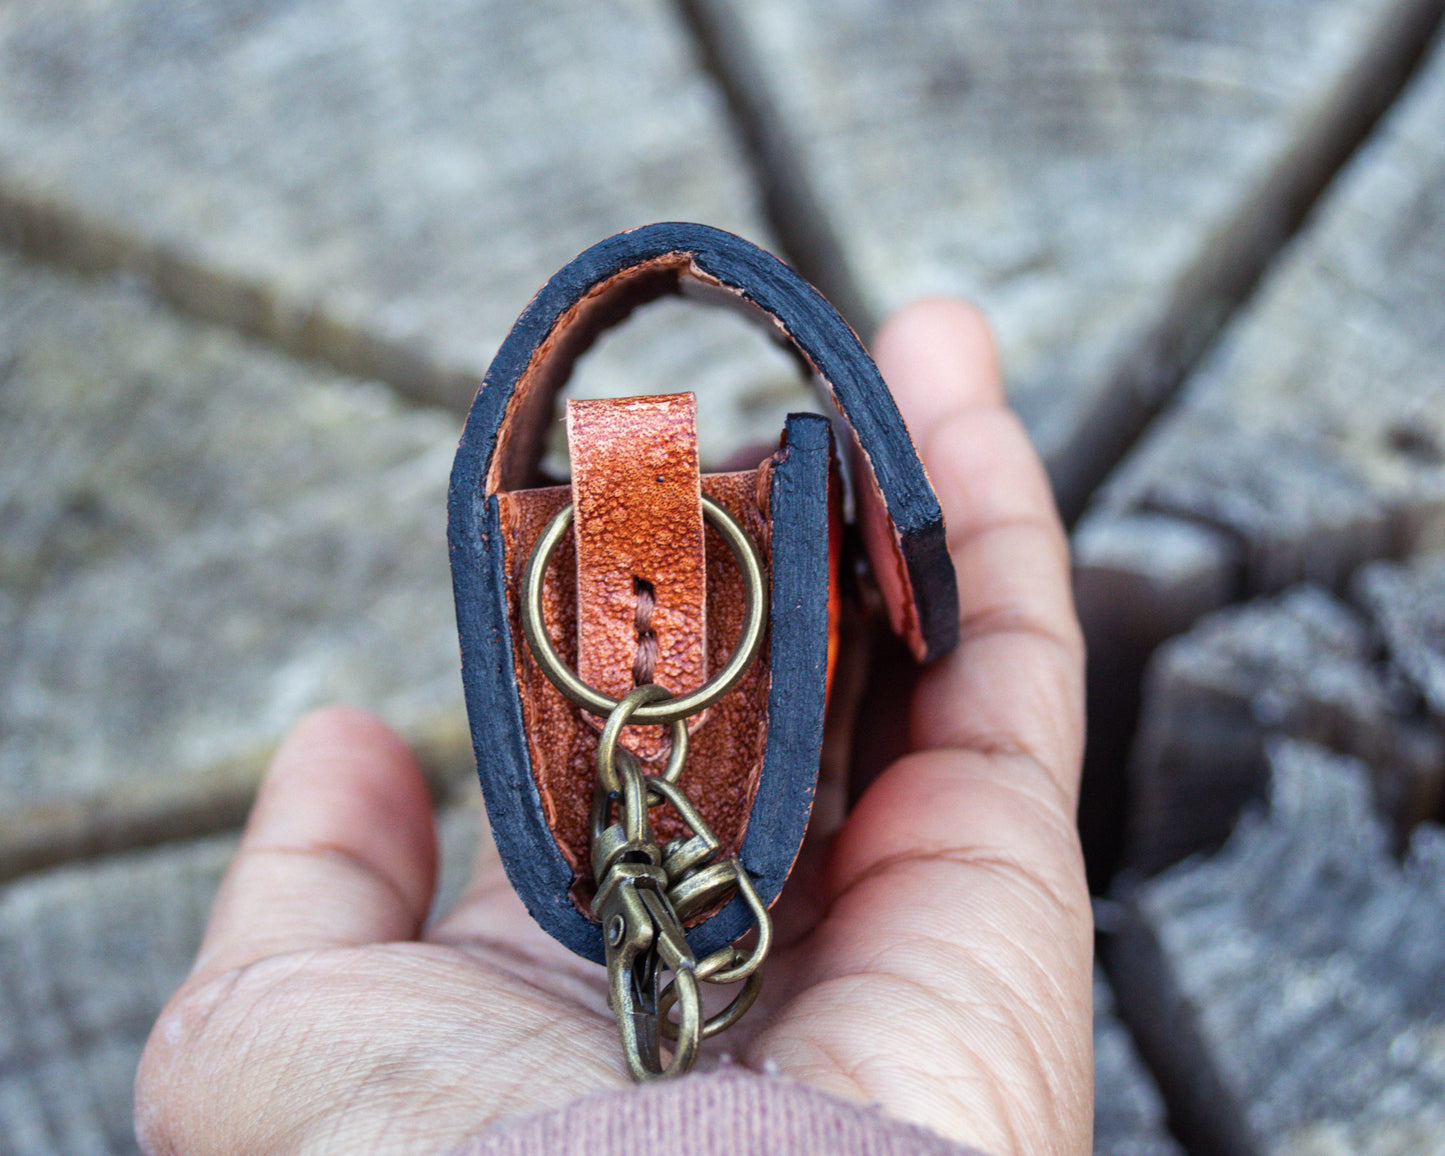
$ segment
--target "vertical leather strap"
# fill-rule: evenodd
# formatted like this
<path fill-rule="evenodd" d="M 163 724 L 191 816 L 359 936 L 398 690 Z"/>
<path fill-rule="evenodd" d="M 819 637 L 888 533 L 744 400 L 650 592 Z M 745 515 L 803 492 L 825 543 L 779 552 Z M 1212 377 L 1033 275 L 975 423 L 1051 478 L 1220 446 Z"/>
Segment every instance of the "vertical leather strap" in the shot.
<path fill-rule="evenodd" d="M 685 394 L 567 402 L 567 421 L 577 561 L 578 673 L 585 682 L 617 699 L 640 683 L 653 682 L 678 695 L 706 682 L 706 571 L 697 443 L 695 394 Z M 664 729 L 629 728 L 629 746 L 643 759 L 655 758 L 667 745 Z"/>

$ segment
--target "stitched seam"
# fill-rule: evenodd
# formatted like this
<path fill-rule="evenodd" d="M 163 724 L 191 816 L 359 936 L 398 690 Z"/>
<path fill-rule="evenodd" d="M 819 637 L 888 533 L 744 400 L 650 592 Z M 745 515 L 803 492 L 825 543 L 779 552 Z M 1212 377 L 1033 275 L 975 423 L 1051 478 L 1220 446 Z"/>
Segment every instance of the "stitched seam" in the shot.
<path fill-rule="evenodd" d="M 632 677 L 635 686 L 654 683 L 658 656 L 658 643 L 652 620 L 655 607 L 655 589 L 651 583 L 634 575 L 633 585 L 636 602 L 634 624 L 638 645 L 632 668 Z"/>

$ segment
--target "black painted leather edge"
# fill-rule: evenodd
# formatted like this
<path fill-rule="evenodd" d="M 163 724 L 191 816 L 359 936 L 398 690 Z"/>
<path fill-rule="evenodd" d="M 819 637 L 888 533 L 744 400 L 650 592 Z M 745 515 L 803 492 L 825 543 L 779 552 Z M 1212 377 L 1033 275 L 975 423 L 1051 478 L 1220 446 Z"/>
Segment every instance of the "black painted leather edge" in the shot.
<path fill-rule="evenodd" d="M 794 414 L 786 420 L 783 455 L 772 471 L 770 507 L 772 513 L 770 606 L 768 727 L 763 766 L 739 857 L 765 904 L 771 905 L 784 886 L 804 836 L 812 807 L 825 722 L 829 587 L 829 466 L 832 456 L 831 428 L 826 418 L 813 414 Z M 737 940 L 753 923 L 744 901 L 735 897 L 714 916 L 686 935 L 698 959 Z"/>
<path fill-rule="evenodd" d="M 546 824 L 543 806 L 532 770 L 524 718 L 514 667 L 512 638 L 506 595 L 505 561 L 498 502 L 493 496 L 450 522 L 448 531 L 466 705 L 485 806 L 507 876 L 536 922 L 581 954 L 600 962 L 604 961 L 600 930 L 578 913 L 569 895 L 574 874 Z M 595 945 L 585 942 L 577 923 L 588 929 Z"/>

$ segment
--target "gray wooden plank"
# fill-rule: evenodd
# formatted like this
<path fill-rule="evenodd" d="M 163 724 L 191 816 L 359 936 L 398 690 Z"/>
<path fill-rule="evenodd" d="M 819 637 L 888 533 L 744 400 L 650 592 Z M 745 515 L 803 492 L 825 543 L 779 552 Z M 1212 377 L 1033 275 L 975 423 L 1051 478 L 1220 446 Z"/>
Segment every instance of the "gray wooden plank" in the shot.
<path fill-rule="evenodd" d="M 0 1131 L 14 1156 L 48 1156 L 56 1152 L 128 1154 L 137 1151 L 131 1120 L 131 1088 L 141 1048 L 160 1007 L 184 977 L 200 937 L 210 901 L 235 840 L 221 836 L 185 847 L 121 857 L 103 864 L 73 866 L 34 876 L 0 890 L 0 1025 Z"/>
<path fill-rule="evenodd" d="M 1182 632 L 1207 612 L 1237 599 L 1237 568 L 1229 539 L 1213 528 L 1147 514 L 1086 520 L 1073 535 L 1075 605 L 1084 629 L 1088 659 L 1087 704 L 1089 731 L 1078 821 L 1088 861 L 1091 888 L 1102 893 L 1120 862 L 1131 807 L 1123 771 L 1138 727 L 1142 676 L 1148 658 L 1161 641 Z"/>
<path fill-rule="evenodd" d="M 743 155 L 731 135 L 719 92 L 694 61 L 688 35 L 666 1 L 454 0 L 410 6 L 348 0 L 296 5 L 207 0 L 161 18 L 143 0 L 22 0 L 0 9 L 0 226 L 34 252 L 86 266 L 131 268 L 187 308 L 433 400 L 463 405 L 512 319 L 551 272 L 581 249 L 618 230 L 659 219 L 699 219 L 768 241 Z M 646 317 L 595 369 L 611 387 L 698 385 L 710 430 L 736 431 L 736 440 L 777 434 L 781 411 L 800 394 L 793 372 L 761 342 L 740 342 L 728 324 L 693 308 Z"/>
<path fill-rule="evenodd" d="M 1445 290 L 1445 144 L 1438 129 L 1445 117 L 1445 50 L 1437 50 L 1424 72 L 1354 162 L 1262 289 L 1190 381 L 1178 405 L 1160 421 L 1105 486 L 1094 515 L 1112 518 L 1146 510 L 1214 528 L 1238 551 L 1239 582 L 1246 593 L 1273 591 L 1306 578 L 1339 587 L 1356 567 L 1375 556 L 1430 552 L 1445 541 L 1445 324 L 1435 304 Z"/>
<path fill-rule="evenodd" d="M 1380 1156 L 1445 1150 L 1445 993 L 1438 964 L 1445 952 L 1439 911 L 1445 899 L 1445 831 L 1433 824 L 1419 827 L 1403 862 L 1390 854 L 1390 833 L 1373 815 L 1368 773 L 1361 763 L 1302 744 L 1286 744 L 1274 749 L 1270 813 L 1248 818 L 1217 857 L 1189 861 L 1138 889 L 1130 902 L 1131 922 L 1109 953 L 1127 1021 L 1139 1032 L 1192 1152 L 1230 1156 Z"/>
<path fill-rule="evenodd" d="M 398 480 L 416 474 L 425 456 L 438 457 L 458 425 L 449 415 L 400 406 L 386 387 L 300 364 L 217 329 L 180 320 L 132 281 L 73 277 L 0 254 L 0 345 L 6 365 L 6 388 L 0 395 L 0 526 L 0 583 L 21 599 L 61 585 L 85 569 L 106 561 L 150 556 L 184 535 L 229 531 L 266 513 L 275 521 L 295 501 L 395 475 Z"/>
<path fill-rule="evenodd" d="M 1096 974 L 1094 986 L 1094 1049 L 1095 1087 L 1093 1156 L 1183 1156 L 1182 1150 L 1168 1132 L 1163 1098 L 1144 1067 L 1126 1027 L 1117 1016 L 1116 1001 L 1105 977 Z"/>
<path fill-rule="evenodd" d="M 1445 52 L 1436 49 L 1397 106 L 1319 204 L 1306 226 L 1162 416 L 1106 483 L 1074 534 L 1078 602 L 1094 657 L 1090 675 L 1090 796 L 1109 800 L 1105 815 L 1122 813 L 1113 781 L 1125 759 L 1144 658 L 1163 640 L 1220 605 L 1312 580 L 1339 590 L 1358 566 L 1380 555 L 1427 554 L 1445 542 L 1445 332 L 1435 303 L 1445 292 L 1445 161 L 1438 125 L 1445 120 Z M 1188 566 L 1181 567 L 1165 544 L 1181 536 L 1189 541 Z"/>
<path fill-rule="evenodd" d="M 387 388 L 289 360 L 227 332 L 179 321 L 132 285 L 88 281 L 0 259 L 0 345 L 8 371 L 0 402 L 0 638 L 0 807 L 0 876 L 67 857 L 232 824 L 240 818 L 263 760 L 284 729 L 308 707 L 341 698 L 378 710 L 415 740 L 439 775 L 469 766 L 444 539 L 444 493 L 458 426 L 452 416 L 400 406 Z"/>
<path fill-rule="evenodd" d="M 1267 780 L 1267 750 L 1280 736 L 1304 740 L 1359 757 L 1370 766 L 1378 803 L 1402 837 L 1421 819 L 1439 816 L 1445 770 L 1445 715 L 1430 719 L 1417 711 L 1407 672 L 1380 653 L 1375 624 L 1318 587 L 1300 586 L 1276 598 L 1259 600 L 1212 614 L 1156 651 L 1145 676 L 1140 730 L 1129 762 L 1130 863 L 1153 872 L 1196 851 L 1223 843 L 1245 804 L 1262 796 Z M 1387 575 L 1396 588 L 1410 584 L 1409 571 Z M 1412 604 L 1396 598 L 1391 604 L 1404 613 Z"/>
<path fill-rule="evenodd" d="M 1408 565 L 1380 561 L 1363 568 L 1352 584 L 1352 595 L 1366 608 L 1376 626 L 1395 670 L 1421 701 L 1423 708 L 1445 727 L 1445 553 L 1424 557 Z"/>
<path fill-rule="evenodd" d="M 1216 328 L 1221 314 L 1272 253 L 1296 212 L 1346 153 L 1441 10 L 1436 0 L 1245 0 L 1182 6 L 1049 0 L 1028 5 L 913 3 L 906 8 L 867 2 L 692 0 L 692 9 L 759 140 L 787 241 L 864 327 L 921 293 L 961 292 L 981 300 L 997 323 L 1012 394 L 1042 449 L 1066 510 L 1075 510 Z"/>

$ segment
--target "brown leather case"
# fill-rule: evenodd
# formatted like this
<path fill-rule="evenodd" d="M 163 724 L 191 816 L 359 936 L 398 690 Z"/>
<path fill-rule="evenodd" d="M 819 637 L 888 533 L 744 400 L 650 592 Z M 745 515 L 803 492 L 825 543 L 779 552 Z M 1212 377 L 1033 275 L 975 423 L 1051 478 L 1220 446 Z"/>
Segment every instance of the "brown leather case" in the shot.
<path fill-rule="evenodd" d="M 776 451 L 751 471 L 698 474 L 694 403 L 688 394 L 570 405 L 571 486 L 532 488 L 529 483 L 555 397 L 576 358 L 598 334 L 644 300 L 698 286 L 744 308 L 784 335 L 851 430 L 846 440 L 860 532 L 880 581 L 904 593 L 896 627 L 922 659 L 946 650 L 957 636 L 956 597 L 940 512 L 892 400 L 856 336 L 818 294 L 780 262 L 738 238 L 704 226 L 667 224 L 622 233 L 589 250 L 559 272 L 528 306 L 500 350 L 475 399 L 459 449 L 449 499 L 449 536 L 469 714 L 488 813 L 505 867 L 529 909 L 548 931 L 588 959 L 603 960 L 601 929 L 590 916 L 589 822 L 600 720 L 563 695 L 539 666 L 523 629 L 520 594 L 529 557 L 546 523 L 570 501 L 574 530 L 562 539 L 541 583 L 541 620 L 561 659 L 589 685 L 615 699 L 639 682 L 655 681 L 676 695 L 693 689 L 725 665 L 742 628 L 746 599 L 734 554 L 702 516 L 701 495 L 717 501 L 743 526 L 764 562 L 769 606 L 763 647 L 736 687 L 689 722 L 690 749 L 681 785 L 769 905 L 782 888 L 806 829 L 817 771 L 831 659 L 836 652 L 837 591 L 844 543 L 844 488 L 829 422 L 813 413 L 789 417 Z M 686 939 L 699 958 L 742 935 L 751 920 L 736 899 L 695 919 Z M 671 748 L 663 726 L 627 727 L 623 739 L 649 773 L 660 771 Z M 676 817 L 660 807 L 656 825 L 662 840 L 682 831 Z"/>

